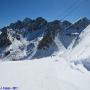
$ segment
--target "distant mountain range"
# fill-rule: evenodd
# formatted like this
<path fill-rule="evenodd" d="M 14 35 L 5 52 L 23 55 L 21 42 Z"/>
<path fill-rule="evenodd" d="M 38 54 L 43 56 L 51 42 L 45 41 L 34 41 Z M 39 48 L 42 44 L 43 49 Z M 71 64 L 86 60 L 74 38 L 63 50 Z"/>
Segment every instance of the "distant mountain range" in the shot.
<path fill-rule="evenodd" d="M 65 49 L 70 49 L 74 48 L 77 44 L 79 40 L 79 37 L 81 33 L 90 23 L 90 20 L 85 17 L 81 18 L 75 22 L 73 23 L 70 22 L 66 20 L 64 21 L 55 20 L 51 22 L 46 21 L 44 18 L 40 17 L 39 17 L 34 20 L 30 19 L 31 18 L 26 18 L 22 21 L 18 20 L 17 22 L 13 23 L 12 22 L 9 26 L 3 27 L 5 28 L 0 29 L 0 59 L 3 60 L 10 60 L 14 61 L 19 60 L 23 60 L 27 59 L 30 60 L 36 58 L 40 58 L 49 56 L 53 56 L 55 52 L 59 51 L 64 52 Z"/>

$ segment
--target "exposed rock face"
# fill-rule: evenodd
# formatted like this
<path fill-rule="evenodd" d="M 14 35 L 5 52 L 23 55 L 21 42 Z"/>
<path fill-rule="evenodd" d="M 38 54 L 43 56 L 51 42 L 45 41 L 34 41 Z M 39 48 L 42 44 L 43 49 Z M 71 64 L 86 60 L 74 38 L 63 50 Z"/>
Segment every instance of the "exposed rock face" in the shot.
<path fill-rule="evenodd" d="M 71 26 L 73 24 L 66 20 L 64 21 L 63 22 L 63 27 L 64 29 Z"/>
<path fill-rule="evenodd" d="M 47 22 L 44 18 L 40 17 L 39 17 L 34 20 L 30 19 L 31 18 L 26 18 L 22 21 L 18 20 L 17 22 L 13 23 L 12 23 L 8 26 L 1 29 L 0 29 L 2 33 L 0 35 L 0 49 L 2 48 L 6 48 L 10 46 L 16 41 L 17 44 L 19 43 L 21 46 L 20 46 L 16 49 L 20 49 L 19 52 L 20 52 L 24 51 L 24 49 L 28 51 L 25 51 L 26 53 L 31 50 L 29 45 L 30 45 L 29 43 L 33 41 L 30 40 L 34 40 L 35 43 L 35 39 L 37 39 L 39 37 L 43 36 L 43 37 L 39 42 L 37 48 L 39 50 L 48 50 L 54 42 L 55 36 L 57 36 L 57 34 L 59 34 L 59 38 L 61 42 L 65 47 L 65 48 L 69 48 L 68 47 L 74 38 L 77 38 L 76 40 L 77 40 L 80 33 L 81 33 L 83 29 L 87 27 L 90 23 L 90 20 L 89 20 L 86 18 L 85 17 L 78 20 L 77 22 L 73 23 L 73 24 L 66 20 L 62 22 L 58 20 L 53 21 L 51 22 Z M 11 46 L 9 51 L 9 49 L 5 51 L 4 56 L 6 56 L 10 55 L 10 49 L 11 50 L 13 51 L 11 48 Z M 28 44 L 25 44 L 25 42 L 29 42 L 28 43 Z M 35 46 L 33 42 L 33 48 Z M 29 48 L 27 49 L 26 48 L 29 46 Z M 21 49 L 21 47 L 23 47 L 23 49 Z M 26 41 L 22 40 L 25 39 Z M 17 50 L 14 51 L 17 52 Z M 19 45 L 17 45 L 15 45 L 17 46 Z M 14 47 L 13 49 L 15 49 Z M 13 53 L 14 55 L 14 52 Z"/>
<path fill-rule="evenodd" d="M 7 28 L 11 28 L 15 30 L 16 29 L 22 29 L 23 28 L 23 24 L 22 21 L 19 20 L 15 23 L 11 23 L 9 27 Z"/>
<path fill-rule="evenodd" d="M 5 30 L 5 32 L 4 30 L 2 34 L 1 32 L 0 39 L 0 48 L 5 47 L 6 47 L 11 44 L 11 42 L 8 37 L 7 30 Z"/>
<path fill-rule="evenodd" d="M 42 29 L 46 24 L 47 26 L 47 21 L 41 17 L 37 18 L 37 19 L 32 21 L 32 23 L 28 25 L 28 30 L 31 31 L 35 31 L 39 29 Z"/>
<path fill-rule="evenodd" d="M 48 48 L 49 46 L 53 41 L 58 31 L 61 30 L 61 25 L 60 27 L 61 22 L 59 21 L 54 21 L 49 23 L 46 31 L 47 31 L 43 37 L 43 38 L 40 42 L 38 47 L 39 49 Z"/>
<path fill-rule="evenodd" d="M 79 30 L 86 28 L 90 23 L 90 19 L 89 21 L 86 17 L 82 17 L 84 18 L 81 18 L 77 21 L 71 25 L 72 26 L 66 29 L 73 28 Z"/>
<path fill-rule="evenodd" d="M 74 27 L 78 29 L 82 29 L 89 25 L 90 24 L 90 20 L 89 20 L 85 17 L 82 18 L 73 25 Z"/>

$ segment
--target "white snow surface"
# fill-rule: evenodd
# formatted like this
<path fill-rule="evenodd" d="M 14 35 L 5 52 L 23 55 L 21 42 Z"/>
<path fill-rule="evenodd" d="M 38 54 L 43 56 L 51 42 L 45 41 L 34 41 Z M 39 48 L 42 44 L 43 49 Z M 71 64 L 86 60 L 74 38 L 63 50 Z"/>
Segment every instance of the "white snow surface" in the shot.
<path fill-rule="evenodd" d="M 0 86 L 7 86 L 11 87 L 15 86 L 18 87 L 18 90 L 90 90 L 90 72 L 85 69 L 82 65 L 78 65 L 77 67 L 73 64 L 68 63 L 68 62 L 63 59 L 61 59 L 58 57 L 48 57 L 46 58 L 41 59 L 37 60 L 27 61 L 8 62 L 4 62 L 0 63 Z"/>

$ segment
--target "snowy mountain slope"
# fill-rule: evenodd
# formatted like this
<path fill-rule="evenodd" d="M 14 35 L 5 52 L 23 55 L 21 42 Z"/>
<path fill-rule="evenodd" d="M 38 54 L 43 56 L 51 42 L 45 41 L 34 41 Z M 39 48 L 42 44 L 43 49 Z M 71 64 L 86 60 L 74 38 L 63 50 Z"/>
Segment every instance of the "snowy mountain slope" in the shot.
<path fill-rule="evenodd" d="M 72 67 L 72 65 L 64 60 L 65 59 L 61 59 L 58 57 L 48 57 L 46 58 L 45 58 L 37 60 L 38 59 L 31 61 L 26 61 L 8 62 L 4 62 L 0 63 L 0 86 L 5 87 L 18 87 L 18 90 L 89 90 L 90 88 L 90 72 L 89 72 L 81 65 L 80 64 L 77 68 L 76 66 Z"/>
<path fill-rule="evenodd" d="M 71 50 L 69 51 L 70 57 L 72 62 L 75 62 L 76 66 L 78 64 L 83 64 L 85 68 L 87 68 L 90 72 L 90 40 L 89 42 L 90 36 L 90 25 L 88 25 L 86 29 L 82 30 L 84 31 L 80 33 L 82 34 L 79 35 L 79 39 L 75 42 L 77 43 L 75 47 Z"/>
<path fill-rule="evenodd" d="M 67 21 L 66 21 L 63 23 L 61 23 L 59 22 L 60 23 L 56 25 L 60 26 L 60 29 L 59 27 L 57 31 L 56 29 L 56 33 L 58 33 L 58 43 L 57 40 L 53 40 L 53 44 L 54 43 L 56 44 L 52 46 L 54 47 L 52 47 L 51 43 L 48 49 L 44 50 L 39 50 L 39 53 L 35 56 L 38 57 L 36 56 L 43 57 L 44 57 L 44 55 L 46 56 L 50 55 L 48 56 L 53 55 L 54 55 L 54 52 L 55 54 L 58 50 L 58 48 L 60 52 L 61 50 L 61 53 L 66 51 L 64 50 L 67 49 L 71 49 L 75 46 L 76 42 L 77 41 L 80 34 L 90 23 L 90 19 L 89 21 L 88 19 L 84 17 L 82 18 L 81 18 L 76 22 L 72 24 L 71 24 Z M 57 34 L 54 36 L 57 37 Z M 57 20 L 56 23 L 58 23 L 58 22 Z M 66 24 L 64 26 L 64 23 Z M 55 27 L 54 25 L 53 29 Z M 51 47 L 52 49 L 53 50 L 50 49 Z M 43 56 L 42 53 L 44 54 Z M 57 45 L 58 44 L 60 45 Z"/>
<path fill-rule="evenodd" d="M 90 24 L 90 20 L 89 20 L 86 18 L 80 18 L 77 22 L 73 23 L 73 24 L 68 21 L 64 21 L 62 22 L 58 20 L 52 21 L 53 22 L 48 22 L 44 19 L 41 17 L 38 18 L 34 20 L 30 20 L 32 19 L 27 18 L 22 21 L 18 21 L 14 23 L 12 23 L 8 26 L 1 29 L 0 40 L 0 58 L 5 61 L 6 60 L 19 60 L 30 59 L 47 57 L 52 55 L 56 55 L 54 54 L 59 51 L 59 52 L 63 53 L 67 51 L 69 50 L 67 49 L 73 49 L 77 44 L 77 42 L 79 38 L 80 33 Z M 37 39 L 41 37 L 42 39 L 39 40 Z M 28 57 L 32 57 L 33 58 L 28 58 Z M 57 37 L 58 34 L 58 39 Z"/>
<path fill-rule="evenodd" d="M 21 40 L 17 40 L 17 39 L 15 39 L 12 41 L 12 44 L 9 47 L 7 47 L 5 51 L 7 52 L 10 51 L 10 54 L 4 58 L 2 58 L 3 61 L 7 60 L 12 61 L 13 60 L 14 61 L 14 60 L 23 60 L 27 58 L 28 60 L 31 60 L 36 53 L 37 51 L 37 46 L 38 46 L 39 41 L 42 39 L 42 37 L 38 37 L 38 38 L 31 41 L 27 41 L 26 38 L 23 38 L 22 36 Z M 7 51 L 6 51 L 7 50 Z"/>
<path fill-rule="evenodd" d="M 60 40 L 67 49 L 68 47 L 72 42 L 74 40 L 77 38 L 78 38 L 78 37 L 83 30 L 90 24 L 90 20 L 89 20 L 85 17 L 83 17 L 79 19 L 76 21 L 72 23 L 74 24 L 72 24 L 68 27 L 60 32 L 61 33 L 60 36 Z"/>
<path fill-rule="evenodd" d="M 77 67 L 78 63 L 80 66 L 80 64 L 84 66 L 86 69 L 90 71 L 90 44 L 89 40 L 90 36 L 90 25 L 88 25 L 80 34 L 80 36 L 79 34 L 77 38 L 76 36 L 76 38 L 72 40 L 72 42 L 67 49 L 66 49 L 59 39 L 59 36 L 56 37 L 55 42 L 58 48 L 58 51 L 53 54 L 52 56 L 57 56 L 61 59 L 63 59 L 67 61 L 68 62 L 74 63 Z M 74 47 L 72 46 L 75 45 Z"/>
<path fill-rule="evenodd" d="M 72 50 L 72 54 L 74 54 L 75 57 L 73 58 L 75 59 L 76 56 L 76 58 L 81 59 L 85 59 L 89 57 L 90 57 L 90 40 L 89 42 L 90 36 L 90 25 L 88 26 L 87 27 L 87 28 L 82 31 L 84 32 L 81 32 L 80 36 L 79 34 L 79 39 L 78 39 L 76 47 Z"/>

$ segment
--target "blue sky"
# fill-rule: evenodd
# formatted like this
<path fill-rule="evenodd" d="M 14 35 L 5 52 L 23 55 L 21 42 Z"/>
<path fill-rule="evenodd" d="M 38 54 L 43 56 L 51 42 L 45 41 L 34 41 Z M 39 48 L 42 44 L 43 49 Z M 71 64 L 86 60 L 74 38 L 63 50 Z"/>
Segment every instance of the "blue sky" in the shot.
<path fill-rule="evenodd" d="M 14 22 L 18 20 L 19 19 L 21 20 L 25 18 L 25 17 L 29 17 L 33 19 L 38 17 L 41 16 L 48 20 L 60 19 L 64 19 L 62 18 L 72 21 L 73 21 L 77 19 L 82 16 L 85 16 L 89 18 L 90 20 L 90 0 L 0 0 L 0 28 L 6 25 L 8 25 L 12 22 Z M 65 18 L 64 17 L 65 15 Z"/>

